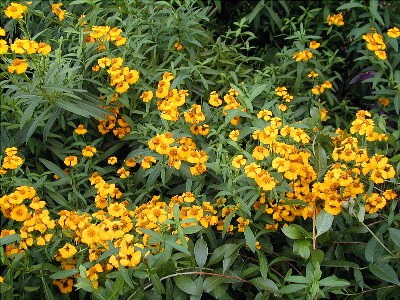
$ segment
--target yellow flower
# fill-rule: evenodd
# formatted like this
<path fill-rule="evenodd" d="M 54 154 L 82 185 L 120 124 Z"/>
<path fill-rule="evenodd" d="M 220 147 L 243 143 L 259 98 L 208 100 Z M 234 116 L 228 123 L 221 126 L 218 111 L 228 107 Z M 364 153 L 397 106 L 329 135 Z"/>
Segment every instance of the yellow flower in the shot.
<path fill-rule="evenodd" d="M 382 60 L 386 60 L 387 58 L 387 56 L 386 51 L 374 51 L 375 55 L 380 59 Z"/>
<path fill-rule="evenodd" d="M 72 245 L 70 243 L 66 243 L 63 247 L 58 250 L 62 257 L 63 258 L 65 259 L 70 258 L 76 254 L 77 252 L 76 248 Z"/>
<path fill-rule="evenodd" d="M 54 3 L 56 4 L 52 4 L 51 7 L 52 11 L 59 19 L 61 22 L 65 17 L 65 15 L 66 11 L 61 9 L 60 7 L 64 5 L 61 3 Z"/>
<path fill-rule="evenodd" d="M 229 136 L 233 141 L 237 141 L 238 139 L 239 134 L 240 134 L 239 130 L 234 130 L 230 132 Z"/>
<path fill-rule="evenodd" d="M 309 43 L 309 47 L 313 49 L 316 49 L 320 47 L 320 43 L 319 43 L 316 41 L 312 41 Z"/>
<path fill-rule="evenodd" d="M 243 155 L 239 155 L 235 156 L 232 160 L 232 166 L 235 168 L 240 168 L 240 167 L 245 165 L 247 161 L 244 157 Z"/>
<path fill-rule="evenodd" d="M 178 52 L 179 51 L 183 49 L 182 43 L 181 45 L 180 42 L 176 42 L 174 45 L 174 46 Z"/>
<path fill-rule="evenodd" d="M 1 276 L 0 277 L 0 283 L 3 283 L 4 282 L 4 278 Z"/>
<path fill-rule="evenodd" d="M 110 158 L 109 156 L 107 163 L 108 161 L 108 164 L 112 165 L 116 164 L 118 160 L 117 157 L 113 156 L 111 156 Z"/>
<path fill-rule="evenodd" d="M 146 156 L 142 159 L 141 166 L 144 169 L 149 169 L 151 167 L 151 163 L 156 163 L 156 159 L 152 156 Z"/>
<path fill-rule="evenodd" d="M 297 62 L 302 61 L 307 61 L 313 57 L 313 56 L 312 52 L 308 50 L 305 50 L 294 54 L 293 57 Z"/>
<path fill-rule="evenodd" d="M 5 15 L 9 18 L 16 19 L 20 19 L 22 18 L 24 13 L 28 10 L 28 7 L 21 4 L 12 2 L 4 11 Z"/>
<path fill-rule="evenodd" d="M 51 51 L 51 46 L 43 42 L 39 42 L 41 43 L 38 43 L 38 48 L 37 46 L 36 52 L 42 54 L 42 55 L 46 55 L 50 53 Z"/>
<path fill-rule="evenodd" d="M 9 48 L 6 41 L 2 39 L 0 39 L 0 55 L 4 54 L 8 52 L 8 48 Z"/>
<path fill-rule="evenodd" d="M 7 156 L 3 159 L 2 166 L 5 169 L 15 169 L 22 165 L 23 161 L 21 157 L 14 155 L 10 156 Z"/>
<path fill-rule="evenodd" d="M 390 104 L 390 100 L 388 98 L 384 97 L 378 99 L 378 103 L 385 107 L 389 105 Z"/>
<path fill-rule="evenodd" d="M 400 29 L 398 27 L 394 27 L 389 29 L 388 28 L 387 35 L 392 38 L 396 38 L 400 37 Z"/>
<path fill-rule="evenodd" d="M 222 100 L 219 97 L 216 91 L 212 91 L 210 94 L 209 101 L 210 105 L 215 106 L 213 107 L 218 107 L 222 104 Z"/>
<path fill-rule="evenodd" d="M 311 71 L 307 76 L 310 78 L 315 78 L 319 76 L 319 74 L 317 72 L 313 71 Z"/>
<path fill-rule="evenodd" d="M 21 222 L 27 220 L 30 215 L 26 206 L 22 204 L 22 205 L 15 206 L 11 211 L 10 216 L 11 219 Z"/>
<path fill-rule="evenodd" d="M 17 74 L 21 74 L 25 72 L 26 71 L 28 67 L 28 62 L 27 64 L 26 60 L 16 58 L 16 59 L 13 60 L 11 65 L 9 67 L 8 65 L 8 70 L 11 74 L 12 73 L 16 72 Z"/>
<path fill-rule="evenodd" d="M 117 174 L 119 174 L 120 178 L 127 178 L 130 174 L 130 172 L 124 168 L 123 167 L 117 170 Z"/>
<path fill-rule="evenodd" d="M 69 156 L 64 159 L 64 163 L 65 165 L 73 167 L 74 166 L 78 163 L 78 160 L 76 156 Z"/>
<path fill-rule="evenodd" d="M 16 155 L 18 150 L 17 149 L 16 147 L 8 147 L 10 148 L 6 148 L 4 151 L 7 156 L 12 156 Z"/>
<path fill-rule="evenodd" d="M 79 135 L 83 135 L 87 133 L 87 130 L 84 125 L 80 124 L 74 131 L 75 133 Z"/>
<path fill-rule="evenodd" d="M 92 157 L 96 152 L 97 151 L 95 147 L 88 145 L 82 150 L 82 155 L 86 157 Z"/>
<path fill-rule="evenodd" d="M 330 25 L 343 26 L 344 24 L 342 13 L 340 12 L 341 13 L 331 16 L 332 15 L 328 15 L 327 20 L 328 25 Z"/>
<path fill-rule="evenodd" d="M 153 92 L 151 91 L 145 91 L 141 94 L 140 99 L 142 99 L 143 102 L 148 102 L 152 100 L 153 96 Z"/>
<path fill-rule="evenodd" d="M 0 36 L 6 36 L 6 32 L 5 32 L 4 28 L 0 27 Z"/>
<path fill-rule="evenodd" d="M 64 294 L 72 292 L 73 284 L 73 280 L 68 278 L 64 278 L 66 279 L 55 280 L 54 279 L 53 284 L 57 286 L 60 290 L 60 292 Z"/>

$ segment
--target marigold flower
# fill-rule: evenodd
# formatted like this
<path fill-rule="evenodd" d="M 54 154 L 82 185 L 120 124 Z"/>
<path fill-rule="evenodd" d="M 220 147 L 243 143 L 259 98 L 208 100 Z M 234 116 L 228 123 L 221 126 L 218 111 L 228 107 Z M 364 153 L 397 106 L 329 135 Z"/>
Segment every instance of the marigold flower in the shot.
<path fill-rule="evenodd" d="M 390 104 L 390 100 L 388 98 L 384 97 L 378 99 L 378 103 L 383 106 L 386 107 Z"/>
<path fill-rule="evenodd" d="M 79 135 L 83 135 L 87 133 L 87 130 L 84 125 L 80 124 L 74 131 L 75 133 Z"/>
<path fill-rule="evenodd" d="M 28 7 L 18 3 L 12 2 L 4 11 L 5 15 L 9 18 L 16 19 L 20 19 L 22 18 L 24 13 L 28 10 Z"/>
<path fill-rule="evenodd" d="M 238 135 L 239 137 L 240 131 L 238 130 L 234 130 L 230 132 L 229 136 L 233 141 L 237 141 L 238 139 Z"/>
<path fill-rule="evenodd" d="M 76 254 L 77 252 L 76 248 L 72 245 L 70 243 L 66 243 L 63 247 L 58 250 L 62 257 L 63 258 L 65 259 L 70 258 Z"/>
<path fill-rule="evenodd" d="M 97 151 L 95 147 L 88 145 L 82 150 L 82 155 L 86 157 L 92 157 Z"/>
<path fill-rule="evenodd" d="M 8 46 L 6 41 L 2 39 L 0 39 L 0 55 L 7 53 L 8 51 L 9 46 Z"/>
<path fill-rule="evenodd" d="M 66 279 L 55 280 L 54 279 L 53 284 L 57 286 L 60 290 L 60 292 L 64 294 L 72 292 L 73 284 L 73 280 L 68 278 L 64 278 Z"/>
<path fill-rule="evenodd" d="M 143 102 L 148 102 L 152 100 L 153 96 L 153 92 L 151 91 L 145 91 L 141 94 L 140 99 L 142 99 Z"/>
<path fill-rule="evenodd" d="M 42 54 L 42 55 L 46 55 L 50 53 L 51 51 L 51 46 L 43 42 L 39 42 L 41 43 L 38 43 L 38 48 L 37 46 L 36 52 Z"/>
<path fill-rule="evenodd" d="M 71 167 L 75 166 L 78 162 L 78 158 L 75 156 L 69 156 L 64 159 L 64 164 Z"/>
<path fill-rule="evenodd" d="M 245 165 L 247 161 L 244 157 L 243 155 L 239 155 L 235 156 L 232 160 L 232 166 L 235 168 L 240 168 Z"/>
<path fill-rule="evenodd" d="M 293 57 L 297 62 L 302 61 L 306 61 L 310 60 L 313 56 L 312 52 L 308 50 L 305 50 L 294 54 Z"/>
<path fill-rule="evenodd" d="M 7 156 L 3 158 L 2 167 L 5 169 L 13 169 L 11 170 L 18 168 L 21 164 L 22 166 L 23 161 L 21 157 L 14 155 L 10 156 Z"/>
<path fill-rule="evenodd" d="M 5 32 L 4 28 L 0 27 L 0 36 L 6 36 L 6 32 Z"/>
<path fill-rule="evenodd" d="M 27 220 L 30 215 L 28 209 L 24 204 L 16 206 L 11 210 L 10 214 L 10 218 L 16 221 L 17 221 L 21 222 Z"/>
<path fill-rule="evenodd" d="M 328 25 L 344 26 L 343 16 L 341 12 L 339 14 L 333 15 L 328 15 L 327 20 Z"/>
<path fill-rule="evenodd" d="M 387 35 L 392 38 L 396 38 L 400 37 L 400 29 L 398 27 L 394 27 L 389 29 L 388 28 Z"/>
<path fill-rule="evenodd" d="M 180 42 L 176 42 L 174 45 L 174 46 L 177 51 L 181 51 L 183 48 L 182 44 Z"/>
<path fill-rule="evenodd" d="M 124 178 L 123 179 L 128 177 L 130 175 L 130 171 L 127 170 L 123 167 L 119 169 L 118 168 L 117 173 L 120 177 L 120 178 Z"/>
<path fill-rule="evenodd" d="M 156 163 L 156 159 L 152 156 L 146 156 L 142 159 L 141 166 L 144 169 L 149 169 L 151 167 L 151 163 Z"/>
<path fill-rule="evenodd" d="M 28 62 L 27 64 L 26 60 L 16 58 L 16 59 L 13 60 L 11 65 L 9 67 L 8 65 L 8 70 L 11 74 L 12 73 L 16 72 L 17 74 L 21 74 L 25 72 L 26 71 L 28 67 Z"/>
<path fill-rule="evenodd" d="M 55 3 L 51 5 L 51 9 L 53 13 L 57 16 L 60 21 L 62 21 L 65 17 L 66 11 L 61 9 L 60 7 L 64 5 L 61 3 Z"/>
<path fill-rule="evenodd" d="M 315 78 L 319 76 L 319 74 L 317 72 L 313 71 L 311 71 L 307 76 L 310 78 Z"/>
<path fill-rule="evenodd" d="M 309 43 L 309 47 L 313 49 L 318 49 L 320 47 L 320 43 L 319 43 L 316 41 L 312 41 Z"/>
<path fill-rule="evenodd" d="M 110 158 L 109 156 L 107 163 L 108 161 L 108 164 L 112 165 L 116 164 L 118 160 L 117 157 L 113 156 L 111 156 Z"/>

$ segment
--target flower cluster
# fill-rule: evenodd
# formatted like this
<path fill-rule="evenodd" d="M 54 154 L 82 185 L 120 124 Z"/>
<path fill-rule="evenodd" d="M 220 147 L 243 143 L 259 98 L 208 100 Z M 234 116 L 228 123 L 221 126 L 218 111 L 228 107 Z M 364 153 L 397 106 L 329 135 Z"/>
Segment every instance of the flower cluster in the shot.
<path fill-rule="evenodd" d="M 332 83 L 328 81 L 325 81 L 325 82 L 319 85 L 314 86 L 311 91 L 314 95 L 319 95 L 325 92 L 326 89 L 331 89 L 332 87 Z"/>
<path fill-rule="evenodd" d="M 194 141 L 190 138 L 186 137 L 182 137 L 177 139 L 173 138 L 171 133 L 168 132 L 164 134 L 159 134 L 154 137 L 148 141 L 149 149 L 155 151 L 160 154 L 168 156 L 168 165 L 176 169 L 180 169 L 183 160 L 184 161 L 194 164 L 190 169 L 191 174 L 195 176 L 205 173 L 207 169 L 206 164 L 208 157 L 204 150 L 198 150 L 196 145 Z"/>
<path fill-rule="evenodd" d="M 313 56 L 313 53 L 309 50 L 304 50 L 299 52 L 298 52 L 293 55 L 293 59 L 297 60 L 295 61 L 297 62 L 302 61 L 306 61 L 310 60 Z"/>
<path fill-rule="evenodd" d="M 60 21 L 64 20 L 66 12 L 66 11 L 61 9 L 61 5 L 62 6 L 64 5 L 61 3 L 55 3 L 51 5 L 51 9 L 53 13 L 57 16 Z"/>
<path fill-rule="evenodd" d="M 137 70 L 131 70 L 128 66 L 123 66 L 123 62 L 124 62 L 122 57 L 111 58 L 107 57 L 102 58 L 98 59 L 98 65 L 97 63 L 98 68 L 105 69 L 109 75 L 110 79 L 110 85 L 115 87 L 115 92 L 120 94 L 125 92 L 129 89 L 130 85 L 135 84 L 139 78 L 139 74 Z"/>
<path fill-rule="evenodd" d="M 11 2 L 9 5 L 4 11 L 5 15 L 9 18 L 16 19 L 22 19 L 24 14 L 27 12 L 28 8 L 28 7 L 19 3 Z"/>
<path fill-rule="evenodd" d="M 383 39 L 383 35 L 382 35 L 375 32 L 373 33 L 369 33 L 361 37 L 366 41 L 367 45 L 367 49 L 374 52 L 375 55 L 380 59 L 385 60 L 387 59 L 387 55 L 385 49 L 386 49 L 386 45 Z"/>
<path fill-rule="evenodd" d="M 276 87 L 275 92 L 276 95 L 280 97 L 286 102 L 291 102 L 293 99 L 294 98 L 292 94 L 291 96 L 288 92 L 287 88 L 284 86 L 280 86 L 282 87 Z"/>
<path fill-rule="evenodd" d="M 127 38 L 121 35 L 122 34 L 122 30 L 121 29 L 117 27 L 103 26 L 92 26 L 89 30 L 91 31 L 86 39 L 87 44 L 88 43 L 93 42 L 98 42 L 99 44 L 99 50 L 103 50 L 107 48 L 106 47 L 104 43 L 108 41 L 113 41 L 114 45 L 119 46 L 123 45 L 127 42 Z"/>
<path fill-rule="evenodd" d="M 328 25 L 344 26 L 343 16 L 341 12 L 338 14 L 332 15 L 328 15 L 327 20 Z"/>
<path fill-rule="evenodd" d="M 2 164 L 0 170 L 0 175 L 7 173 L 7 169 L 12 170 L 13 170 L 21 166 L 23 162 L 23 159 L 19 156 L 17 154 L 18 149 L 15 147 L 5 148 L 5 155 L 6 155 L 3 159 Z"/>

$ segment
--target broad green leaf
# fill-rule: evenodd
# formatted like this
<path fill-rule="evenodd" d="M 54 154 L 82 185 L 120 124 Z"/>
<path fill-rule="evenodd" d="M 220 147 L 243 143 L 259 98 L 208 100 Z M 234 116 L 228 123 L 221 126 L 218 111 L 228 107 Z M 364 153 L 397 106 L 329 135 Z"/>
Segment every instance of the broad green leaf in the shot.
<path fill-rule="evenodd" d="M 370 0 L 369 10 L 371 14 L 381 25 L 385 26 L 385 24 L 382 18 L 379 14 L 378 9 L 378 0 Z"/>
<path fill-rule="evenodd" d="M 42 283 L 44 291 L 44 295 L 46 300 L 55 300 L 55 299 L 51 291 L 48 286 L 47 282 L 45 281 L 44 277 L 41 277 L 42 281 Z"/>
<path fill-rule="evenodd" d="M 162 295 L 160 294 L 165 294 L 165 290 L 163 284 L 161 282 L 160 278 L 155 274 L 151 274 L 150 277 L 152 283 L 157 294 Z"/>
<path fill-rule="evenodd" d="M 67 178 L 68 176 L 60 167 L 53 163 L 45 159 L 41 158 L 39 158 L 39 161 L 43 164 L 52 172 L 61 178 Z"/>
<path fill-rule="evenodd" d="M 208 255 L 208 248 L 207 244 L 203 238 L 199 238 L 201 239 L 198 239 L 194 247 L 194 253 L 195 259 L 199 267 L 202 268 L 206 263 Z"/>
<path fill-rule="evenodd" d="M 317 215 L 316 220 L 316 230 L 317 232 L 316 237 L 317 237 L 328 231 L 332 226 L 333 220 L 334 220 L 334 216 L 328 213 L 324 210 L 323 210 Z"/>
<path fill-rule="evenodd" d="M 390 228 L 388 229 L 391 240 L 400 248 L 400 230 L 398 229 L 392 228 Z"/>
<path fill-rule="evenodd" d="M 180 276 L 174 277 L 174 281 L 175 283 L 179 288 L 180 289 L 186 293 L 192 295 L 198 295 L 198 291 L 196 286 L 194 282 L 190 278 L 185 275 L 186 276 Z"/>
<path fill-rule="evenodd" d="M 135 289 L 135 287 L 131 278 L 127 269 L 124 267 L 120 265 L 119 267 L 119 271 L 121 275 L 124 280 L 131 288 Z"/>
<path fill-rule="evenodd" d="M 257 288 L 262 290 L 266 290 L 271 292 L 274 293 L 278 293 L 279 291 L 279 290 L 277 286 L 272 280 L 261 277 L 257 277 L 250 280 L 248 281 L 252 284 Z"/>
<path fill-rule="evenodd" d="M 297 227 L 290 225 L 288 226 L 282 227 L 282 229 L 281 229 L 284 234 L 291 239 L 297 240 L 295 239 L 301 239 L 303 238 L 303 234 L 301 232 Z"/>
<path fill-rule="evenodd" d="M 18 234 L 11 234 L 13 235 L 8 235 L 4 237 L 0 238 L 0 246 L 7 245 L 11 243 L 20 241 L 20 235 Z"/>
<path fill-rule="evenodd" d="M 325 173 L 327 169 L 327 156 L 325 151 L 323 147 L 319 144 L 315 147 L 315 155 L 313 160 L 314 166 L 314 168 L 318 175 L 318 178 L 322 178 L 322 177 Z"/>
<path fill-rule="evenodd" d="M 278 291 L 282 294 L 289 294 L 297 292 L 305 289 L 308 286 L 305 284 L 292 284 L 285 286 Z"/>
<path fill-rule="evenodd" d="M 293 253 L 299 255 L 304 259 L 308 259 L 311 253 L 310 249 L 311 243 L 311 241 L 307 239 L 298 239 L 294 241 L 293 246 Z"/>
<path fill-rule="evenodd" d="M 75 275 L 79 273 L 79 270 L 75 269 L 70 269 L 72 270 L 65 270 L 59 271 L 50 275 L 49 277 L 52 279 L 63 279 L 68 277 L 71 276 Z"/>
<path fill-rule="evenodd" d="M 215 289 L 217 287 L 223 282 L 223 279 L 221 277 L 215 276 L 210 276 L 206 278 L 203 283 L 203 291 L 207 293 L 209 293 Z"/>
<path fill-rule="evenodd" d="M 344 287 L 349 285 L 351 284 L 347 281 L 339 278 L 334 275 L 324 278 L 318 282 L 320 286 L 335 287 Z"/>
<path fill-rule="evenodd" d="M 257 251 L 257 253 L 259 260 L 259 264 L 261 276 L 266 279 L 267 277 L 268 279 L 268 273 L 269 269 L 268 262 L 263 252 L 261 251 Z"/>
<path fill-rule="evenodd" d="M 365 6 L 357 2 L 349 2 L 351 3 L 347 3 L 342 5 L 335 9 L 338 11 L 341 10 L 345 10 L 353 8 L 361 8 Z"/>
<path fill-rule="evenodd" d="M 249 226 L 245 226 L 244 233 L 245 238 L 246 242 L 246 243 L 249 247 L 252 252 L 254 253 L 256 249 L 256 239 L 254 235 Z"/>
<path fill-rule="evenodd" d="M 388 264 L 384 263 L 370 263 L 368 267 L 373 274 L 382 280 L 395 284 L 400 284 L 399 280 L 398 275 L 394 269 Z"/>

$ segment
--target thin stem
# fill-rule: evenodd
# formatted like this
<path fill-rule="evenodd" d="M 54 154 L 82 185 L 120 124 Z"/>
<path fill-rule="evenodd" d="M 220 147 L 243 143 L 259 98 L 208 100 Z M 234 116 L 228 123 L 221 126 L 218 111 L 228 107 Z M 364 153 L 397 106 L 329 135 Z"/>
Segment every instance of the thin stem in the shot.
<path fill-rule="evenodd" d="M 231 276 L 222 274 L 212 273 L 208 272 L 192 271 L 193 272 L 189 272 L 177 273 L 165 276 L 161 278 L 160 277 L 160 281 L 170 278 L 183 275 L 204 275 L 215 276 L 224 278 L 228 278 L 236 280 L 247 283 L 249 283 L 250 282 L 241 278 Z M 144 290 L 146 290 L 152 286 L 154 284 L 150 283 L 144 287 Z"/>
<path fill-rule="evenodd" d="M 359 293 L 345 294 L 347 296 L 355 296 L 360 295 L 371 292 L 383 289 L 394 288 L 399 286 L 397 285 L 393 285 L 389 286 L 383 287 L 372 289 L 366 290 Z"/>
<path fill-rule="evenodd" d="M 367 225 L 362 222 L 360 222 L 371 234 L 384 249 L 390 254 L 394 257 L 395 257 L 394 253 L 389 250 L 380 240 Z"/>
<path fill-rule="evenodd" d="M 313 230 L 312 234 L 313 234 L 312 238 L 313 242 L 313 248 L 315 251 L 316 247 L 316 207 L 314 207 L 313 212 Z"/>

